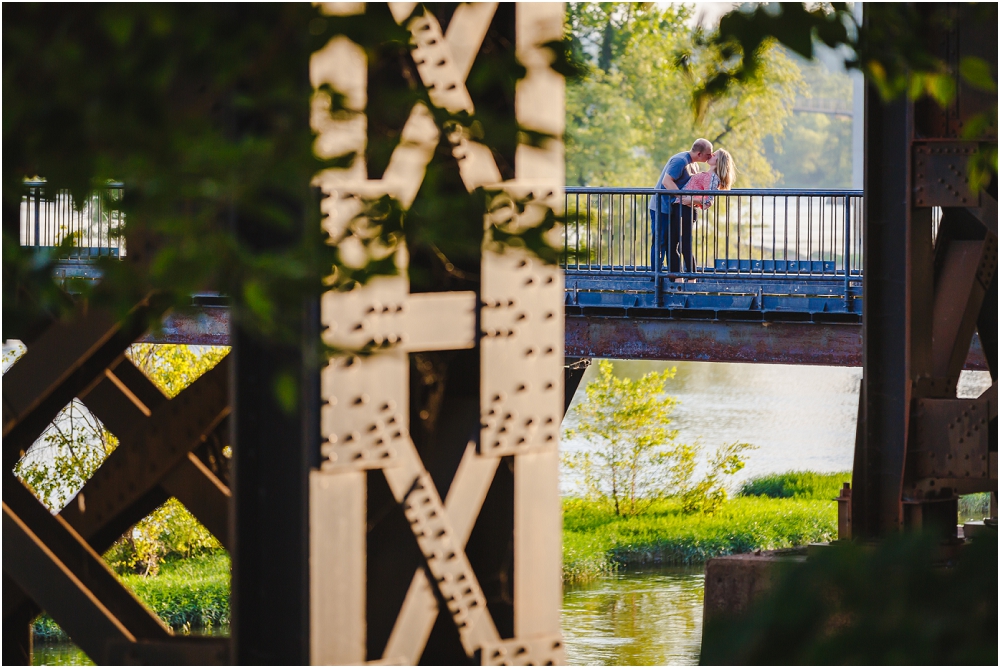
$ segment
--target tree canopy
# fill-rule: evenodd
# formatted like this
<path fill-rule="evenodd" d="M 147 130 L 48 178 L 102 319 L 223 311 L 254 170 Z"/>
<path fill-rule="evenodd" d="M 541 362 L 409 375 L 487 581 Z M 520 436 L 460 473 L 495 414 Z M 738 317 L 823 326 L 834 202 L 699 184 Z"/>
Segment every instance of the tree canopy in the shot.
<path fill-rule="evenodd" d="M 768 187 L 780 177 L 765 156 L 765 139 L 783 134 L 802 81 L 798 67 L 783 49 L 766 46 L 761 65 L 751 77 L 712 100 L 700 121 L 692 112 L 691 101 L 705 76 L 719 66 L 720 51 L 705 44 L 701 31 L 690 24 L 692 8 L 679 5 L 663 7 L 650 3 L 570 3 L 567 7 L 567 22 L 576 57 L 588 66 L 585 74 L 567 87 L 567 184 L 572 185 L 650 187 L 669 156 L 689 148 L 695 138 L 704 137 L 733 154 L 741 173 L 739 187 Z"/>

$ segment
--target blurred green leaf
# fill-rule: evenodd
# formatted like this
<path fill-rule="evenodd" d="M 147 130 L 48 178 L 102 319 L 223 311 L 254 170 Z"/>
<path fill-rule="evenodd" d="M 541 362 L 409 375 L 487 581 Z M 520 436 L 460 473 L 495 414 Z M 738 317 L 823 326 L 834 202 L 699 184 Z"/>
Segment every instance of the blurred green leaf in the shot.
<path fill-rule="evenodd" d="M 974 56 L 965 56 L 960 61 L 959 68 L 962 78 L 972 85 L 986 91 L 995 92 L 997 88 L 994 72 L 990 65 L 982 59 Z"/>

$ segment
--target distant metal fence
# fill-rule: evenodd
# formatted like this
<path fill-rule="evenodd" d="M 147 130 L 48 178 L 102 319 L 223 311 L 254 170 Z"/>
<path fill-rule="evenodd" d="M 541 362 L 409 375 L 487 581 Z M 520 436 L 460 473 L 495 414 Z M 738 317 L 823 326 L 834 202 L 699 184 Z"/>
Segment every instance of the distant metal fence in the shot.
<path fill-rule="evenodd" d="M 69 191 L 63 190 L 51 192 L 44 181 L 27 181 L 20 205 L 20 242 L 22 246 L 45 248 L 60 246 L 69 236 L 75 241 L 65 260 L 85 262 L 101 256 L 120 257 L 125 256 L 125 245 L 122 233 L 124 215 L 114 207 L 114 203 L 121 200 L 124 186 L 120 183 L 110 183 L 106 187 L 89 194 L 84 202 L 75 202 Z"/>
<path fill-rule="evenodd" d="M 803 281 L 859 280 L 863 263 L 862 249 L 864 212 L 862 191 L 828 190 L 741 190 L 697 192 L 715 196 L 713 207 L 696 212 L 691 235 L 694 266 L 681 271 L 670 271 L 652 262 L 654 248 L 660 258 L 682 241 L 669 235 L 664 244 L 653 240 L 652 202 L 666 192 L 648 188 L 595 188 L 567 187 L 563 264 L 568 272 L 609 275 L 646 273 L 674 279 L 722 278 L 729 277 Z"/>

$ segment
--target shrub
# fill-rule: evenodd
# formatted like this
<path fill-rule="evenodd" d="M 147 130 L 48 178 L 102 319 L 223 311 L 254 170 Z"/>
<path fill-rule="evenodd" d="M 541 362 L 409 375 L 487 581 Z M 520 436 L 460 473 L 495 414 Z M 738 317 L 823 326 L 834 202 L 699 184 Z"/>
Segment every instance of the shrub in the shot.
<path fill-rule="evenodd" d="M 964 495 L 959 498 L 959 521 L 979 520 L 990 516 L 990 492 L 984 492 Z"/>
<path fill-rule="evenodd" d="M 743 484 L 740 491 L 740 496 L 763 496 L 771 498 L 788 498 L 830 500 L 837 498 L 844 482 L 851 482 L 851 472 L 823 473 L 808 471 L 796 471 L 780 474 L 773 474 L 752 478 Z"/>
<path fill-rule="evenodd" d="M 618 515 L 635 515 L 645 511 L 658 499 L 668 496 L 680 497 L 684 512 L 715 512 L 727 497 L 725 478 L 744 468 L 744 451 L 755 447 L 745 443 L 723 444 L 707 462 L 708 472 L 700 479 L 694 477 L 702 446 L 676 443 L 677 431 L 668 429 L 676 399 L 665 394 L 666 382 L 674 376 L 675 369 L 648 373 L 637 380 L 615 377 L 611 361 L 600 360 L 599 377 L 585 386 L 587 399 L 574 409 L 577 427 L 566 431 L 567 439 L 579 435 L 589 443 L 590 450 L 564 454 L 563 465 L 582 474 L 584 488 L 590 500 L 607 504 Z"/>

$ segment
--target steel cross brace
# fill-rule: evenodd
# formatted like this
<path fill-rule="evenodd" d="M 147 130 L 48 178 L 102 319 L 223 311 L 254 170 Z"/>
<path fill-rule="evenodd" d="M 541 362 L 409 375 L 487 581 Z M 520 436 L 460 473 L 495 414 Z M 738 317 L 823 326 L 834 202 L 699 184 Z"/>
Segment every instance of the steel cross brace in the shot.
<path fill-rule="evenodd" d="M 25 354 L 4 376 L 3 401 L 3 464 L 10 469 L 64 406 L 86 389 L 103 370 L 122 354 L 127 347 L 147 329 L 149 322 L 162 315 L 164 309 L 154 296 L 137 305 L 121 322 L 102 309 L 82 309 L 80 317 L 70 324 L 56 323 L 43 333 Z"/>
<path fill-rule="evenodd" d="M 171 658 L 171 662 L 202 664 L 226 657 L 226 644 L 218 639 L 185 639 L 182 646 L 174 645 L 172 632 L 142 603 L 120 584 L 98 553 L 61 517 L 51 515 L 20 482 L 9 472 L 4 485 L 3 519 L 4 547 L 4 568 L 14 581 L 55 618 L 80 647 L 98 663 L 116 663 L 115 657 L 131 651 L 139 659 L 149 650 Z"/>
<path fill-rule="evenodd" d="M 128 345 L 127 335 L 99 335 L 102 330 L 120 331 L 109 319 L 98 311 L 87 318 L 80 348 L 97 338 L 99 342 L 89 344 L 91 354 L 82 366 L 92 372 L 101 359 L 117 353 L 117 358 L 92 382 L 79 368 L 72 380 L 73 385 L 86 385 L 79 396 L 87 401 L 102 422 L 120 436 L 120 446 L 85 487 L 86 495 L 82 492 L 62 513 L 59 521 L 73 528 L 73 535 L 83 540 L 80 533 L 99 549 L 103 550 L 125 530 L 173 494 L 187 502 L 196 514 L 206 520 L 225 543 L 228 489 L 191 452 L 219 422 L 219 413 L 211 416 L 208 425 L 192 425 L 176 418 L 179 404 L 197 403 L 212 411 L 211 406 L 217 404 L 223 418 L 228 411 L 225 366 L 182 393 L 183 398 L 165 411 L 166 398 L 114 348 Z M 133 464 L 129 476 L 122 476 L 123 460 L 137 458 L 144 464 L 148 454 L 144 449 L 147 432 L 162 431 L 172 450 L 185 439 L 181 429 L 199 436 L 185 445 L 186 456 L 157 474 L 156 468 Z M 27 372 L 35 371 L 46 350 L 65 352 L 57 344 L 68 334 L 58 331 L 44 335 L 32 345 L 33 355 L 19 361 L 20 374 L 12 374 L 4 389 L 18 388 L 22 374 L 37 383 L 38 379 Z M 37 613 L 13 582 L 8 582 L 3 616 L 25 620 Z M 123 649 L 139 656 L 148 651 L 172 657 L 183 650 L 179 646 L 165 649 L 145 645 L 141 648 Z M 35 403 L 54 403 L 67 390 L 54 383 L 48 387 L 49 398 Z M 12 529 L 26 521 L 19 516 L 11 515 Z M 206 661 L 208 656 L 196 651 L 192 656 L 196 662 Z M 213 401 L 205 392 L 208 386 L 214 386 L 217 399 Z M 91 501 L 91 513 L 85 513 L 87 495 Z M 24 393 L 11 392 L 12 396 L 23 401 Z"/>

